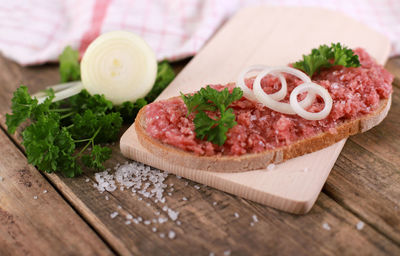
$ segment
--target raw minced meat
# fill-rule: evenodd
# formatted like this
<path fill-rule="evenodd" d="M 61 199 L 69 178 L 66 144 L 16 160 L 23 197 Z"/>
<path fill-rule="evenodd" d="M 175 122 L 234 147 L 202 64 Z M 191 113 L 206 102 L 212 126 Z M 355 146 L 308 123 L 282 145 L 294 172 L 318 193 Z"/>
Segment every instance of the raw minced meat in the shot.
<path fill-rule="evenodd" d="M 237 125 L 230 129 L 227 134 L 227 139 L 223 147 L 196 138 L 195 129 L 193 121 L 194 114 L 187 116 L 187 108 L 180 98 L 156 102 L 146 107 L 146 131 L 154 138 L 163 142 L 200 155 L 240 155 L 248 153 L 255 153 L 288 145 L 298 140 L 313 136 L 321 132 L 336 133 L 336 127 L 345 121 L 352 120 L 374 111 L 379 105 L 380 99 L 387 99 L 392 91 L 391 84 L 393 80 L 393 76 L 374 60 L 362 49 L 356 49 L 355 53 L 359 56 L 361 67 L 355 68 L 348 68 L 341 66 L 336 66 L 322 71 L 313 76 L 313 81 L 327 89 L 333 100 L 332 110 L 326 119 L 313 121 L 307 120 L 297 115 L 289 115 L 276 112 L 261 104 L 248 100 L 244 97 L 230 105 L 236 116 Z M 261 84 L 264 91 L 269 94 L 276 92 L 280 89 L 280 83 L 278 78 L 270 75 L 262 79 Z M 284 102 L 288 102 L 290 93 L 294 88 L 303 82 L 292 75 L 285 75 L 288 87 L 288 92 Z M 321 111 L 324 106 L 322 98 L 317 97 L 316 101 L 309 107 L 308 111 L 315 112 Z M 221 90 L 226 87 L 233 90 L 234 84 L 212 85 L 216 89 Z M 254 78 L 246 79 L 246 85 L 251 88 Z"/>

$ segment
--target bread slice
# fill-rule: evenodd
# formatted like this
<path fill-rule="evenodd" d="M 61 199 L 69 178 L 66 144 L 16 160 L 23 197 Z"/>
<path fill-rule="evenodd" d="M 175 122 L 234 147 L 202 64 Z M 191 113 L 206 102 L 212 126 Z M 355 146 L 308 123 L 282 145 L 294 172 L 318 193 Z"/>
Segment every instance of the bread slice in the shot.
<path fill-rule="evenodd" d="M 314 136 L 297 141 L 289 145 L 277 148 L 272 150 L 268 150 L 258 153 L 245 154 L 240 156 L 199 156 L 159 141 L 147 134 L 146 129 L 146 107 L 142 108 L 137 115 L 135 122 L 135 128 L 137 133 L 138 139 L 142 146 L 155 155 L 171 163 L 195 169 L 218 172 L 240 172 L 265 168 L 271 163 L 279 163 L 302 155 L 320 150 L 352 135 L 366 131 L 377 125 L 386 117 L 391 105 L 391 96 L 387 99 L 381 100 L 378 108 L 373 112 L 354 120 L 345 122 L 336 128 L 338 133 L 334 134 L 327 132 L 321 133 Z"/>

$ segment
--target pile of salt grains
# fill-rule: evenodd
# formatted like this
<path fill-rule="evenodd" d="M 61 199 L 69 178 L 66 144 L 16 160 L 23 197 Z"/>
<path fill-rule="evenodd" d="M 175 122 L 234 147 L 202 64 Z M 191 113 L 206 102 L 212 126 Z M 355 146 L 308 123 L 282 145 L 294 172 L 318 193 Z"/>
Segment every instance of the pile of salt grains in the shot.
<path fill-rule="evenodd" d="M 133 195 L 138 195 L 140 201 L 144 198 L 155 201 L 153 202 L 165 204 L 166 200 L 164 196 L 164 192 L 168 186 L 164 182 L 168 175 L 168 173 L 146 166 L 140 163 L 134 162 L 129 163 L 127 162 L 122 165 L 117 164 L 114 168 L 114 174 L 109 173 L 110 169 L 95 174 L 95 180 L 98 182 L 93 185 L 95 186 L 101 194 L 106 191 L 111 192 L 117 190 L 117 182 L 120 190 L 130 189 Z M 160 212 L 154 212 L 157 217 L 150 220 L 143 220 L 143 218 L 139 216 L 135 218 L 130 214 L 127 214 L 125 224 L 129 225 L 133 222 L 138 225 L 141 222 L 146 225 L 155 224 L 161 224 L 169 220 L 168 218 L 162 217 Z M 182 223 L 178 220 L 179 212 L 175 211 L 164 205 L 162 209 L 165 211 L 169 218 L 178 225 Z M 175 232 L 171 229 L 168 233 L 168 237 L 171 239 L 175 239 Z M 120 214 L 116 211 L 110 214 L 111 219 L 116 217 Z M 170 184 L 169 190 L 173 192 L 173 184 Z M 165 233 L 159 233 L 160 237 L 165 237 Z M 153 226 L 152 231 L 156 232 L 157 228 Z M 104 199 L 109 200 L 108 195 Z M 169 191 L 168 196 L 172 194 Z M 119 206 L 118 209 L 123 208 Z"/>

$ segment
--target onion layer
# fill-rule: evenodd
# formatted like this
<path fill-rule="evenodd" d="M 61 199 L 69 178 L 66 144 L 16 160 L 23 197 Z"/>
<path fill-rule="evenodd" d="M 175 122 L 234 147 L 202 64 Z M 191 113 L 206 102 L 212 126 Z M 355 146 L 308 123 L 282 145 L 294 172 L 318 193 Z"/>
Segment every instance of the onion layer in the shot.
<path fill-rule="evenodd" d="M 308 82 L 300 85 L 295 88 L 292 92 L 290 96 L 290 104 L 295 112 L 300 116 L 308 120 L 320 120 L 326 118 L 329 114 L 332 108 L 332 104 L 333 102 L 331 97 L 328 91 L 323 87 L 319 85 L 312 82 Z M 306 91 L 309 92 L 313 92 L 319 95 L 323 98 L 325 106 L 322 111 L 316 113 L 308 112 L 301 106 L 297 100 L 297 96 L 301 93 Z"/>
<path fill-rule="evenodd" d="M 283 77 L 280 73 L 284 72 L 295 76 L 299 78 L 304 82 L 311 82 L 310 78 L 302 72 L 290 67 L 277 67 L 273 68 L 266 68 L 258 75 L 254 81 L 253 86 L 254 95 L 259 102 L 272 109 L 279 112 L 287 114 L 296 114 L 292 107 L 289 103 L 278 102 L 286 96 L 287 92 L 287 84 L 285 79 L 283 84 L 281 79 L 281 90 L 276 93 L 284 92 L 283 97 L 272 97 L 273 94 L 269 95 L 265 93 L 261 86 L 261 82 L 262 78 L 269 74 L 278 74 Z M 306 107 L 310 106 L 315 99 L 315 93 L 307 93 L 306 98 L 300 102 L 301 106 Z"/>

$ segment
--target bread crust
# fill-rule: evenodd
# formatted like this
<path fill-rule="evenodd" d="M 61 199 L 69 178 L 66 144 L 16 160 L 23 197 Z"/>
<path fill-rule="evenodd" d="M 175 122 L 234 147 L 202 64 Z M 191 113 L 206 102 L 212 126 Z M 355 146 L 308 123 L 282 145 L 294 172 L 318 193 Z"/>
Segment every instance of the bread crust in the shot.
<path fill-rule="evenodd" d="M 354 120 L 345 122 L 336 128 L 336 134 L 324 132 L 311 137 L 297 141 L 289 145 L 277 148 L 272 150 L 268 150 L 258 153 L 245 154 L 240 156 L 200 156 L 161 142 L 148 135 L 146 131 L 145 112 L 146 106 L 139 111 L 134 124 L 138 137 L 138 139 L 142 146 L 155 155 L 171 163 L 194 169 L 218 172 L 240 172 L 265 168 L 272 163 L 276 164 L 305 154 L 314 152 L 329 146 L 339 141 L 357 133 L 364 132 L 379 124 L 386 116 L 391 106 L 391 96 L 387 99 L 381 100 L 378 108 L 373 112 Z"/>

